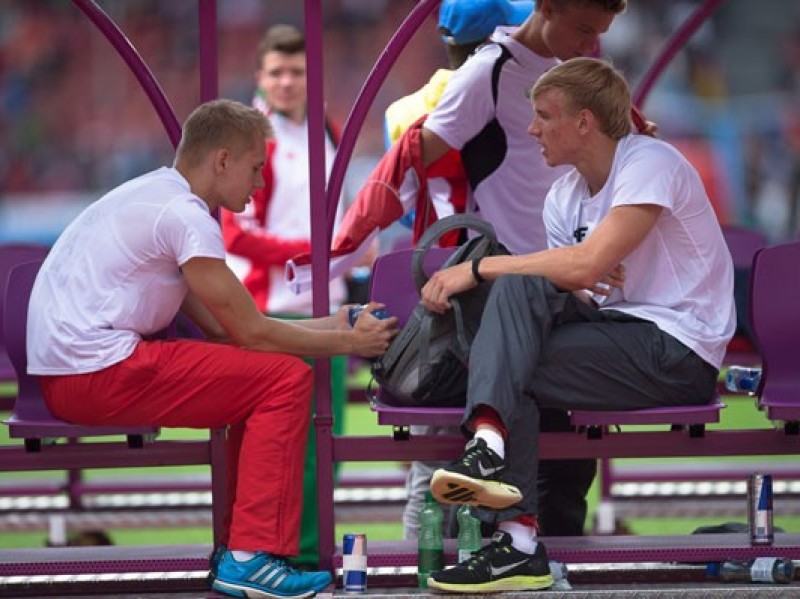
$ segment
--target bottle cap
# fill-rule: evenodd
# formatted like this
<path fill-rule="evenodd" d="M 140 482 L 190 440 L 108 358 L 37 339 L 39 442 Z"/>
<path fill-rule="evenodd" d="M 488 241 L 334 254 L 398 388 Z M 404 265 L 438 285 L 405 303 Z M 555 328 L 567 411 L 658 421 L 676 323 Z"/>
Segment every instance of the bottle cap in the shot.
<path fill-rule="evenodd" d="M 427 503 L 433 502 L 434 500 L 433 496 L 430 490 L 425 491 L 425 496 L 424 501 Z"/>

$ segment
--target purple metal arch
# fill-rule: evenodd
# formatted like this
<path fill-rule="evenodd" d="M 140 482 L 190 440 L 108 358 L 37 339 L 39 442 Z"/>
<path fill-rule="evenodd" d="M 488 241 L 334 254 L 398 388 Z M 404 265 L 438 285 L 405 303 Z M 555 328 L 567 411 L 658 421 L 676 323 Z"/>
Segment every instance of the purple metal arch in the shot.
<path fill-rule="evenodd" d="M 424 21 L 441 0 L 423 0 L 416 5 L 403 22 L 378 59 L 363 86 L 346 122 L 328 183 L 326 196 L 323 142 L 324 135 L 322 81 L 322 21 L 319 0 L 305 0 L 305 20 L 308 67 L 309 158 L 311 197 L 312 227 L 311 232 L 313 296 L 314 315 L 327 314 L 329 302 L 328 278 L 329 272 L 330 241 L 336 210 L 346 170 L 358 135 L 369 110 L 381 86 L 399 55 Z M 332 570 L 335 545 L 334 537 L 333 474 L 334 458 L 330 387 L 330 364 L 328 360 L 315 360 L 315 425 L 317 436 L 319 529 L 319 546 L 320 568 Z"/>
<path fill-rule="evenodd" d="M 313 217 L 311 221 L 313 296 L 313 312 L 315 316 L 327 315 L 329 311 L 329 288 L 328 283 L 331 227 L 327 226 L 327 207 L 325 202 L 326 170 L 324 144 L 323 49 L 322 12 L 321 0 L 305 0 L 304 15 L 307 64 L 307 99 L 310 205 Z M 315 404 L 314 421 L 317 443 L 317 494 L 319 509 L 319 547 L 320 565 L 322 569 L 331 569 L 334 550 L 333 475 L 332 424 L 330 376 L 331 370 L 329 359 L 315 359 L 314 364 L 314 390 Z M 331 210 L 335 214 L 335 203 Z"/>
<path fill-rule="evenodd" d="M 166 130 L 172 144 L 176 148 L 181 136 L 181 128 L 176 118 L 173 110 L 160 86 L 142 58 L 127 38 L 105 12 L 93 0 L 73 0 L 74 4 L 91 20 L 117 51 L 129 67 L 152 103 Z"/>
<path fill-rule="evenodd" d="M 425 20 L 439 4 L 441 0 L 421 0 L 408 15 L 377 60 L 362 89 L 348 117 L 333 165 L 328 187 L 327 202 L 328 231 L 332 231 L 335 217 L 335 207 L 340 194 L 347 164 L 349 163 L 356 139 L 371 106 L 380 88 L 399 55 Z"/>
<path fill-rule="evenodd" d="M 150 69 L 125 35 L 102 9 L 92 0 L 72 0 L 75 4 L 103 34 L 127 64 L 147 96 L 163 125 L 173 147 L 177 147 L 181 137 L 182 129 L 173 109 Z M 218 97 L 217 0 L 198 0 L 200 83 L 200 103 Z M 210 430 L 210 450 L 208 454 L 212 474 L 213 520 L 214 542 L 221 538 L 224 517 L 226 485 L 225 429 Z M 79 482 L 79 478 L 70 473 L 70 490 Z M 176 325 L 172 322 L 170 336 L 176 336 Z"/>
<path fill-rule="evenodd" d="M 637 107 L 642 107 L 656 81 L 674 57 L 684 46 L 691 37 L 699 28 L 725 0 L 706 0 L 680 27 L 667 42 L 661 53 L 653 64 L 648 70 L 639 84 L 633 94 L 633 102 Z"/>

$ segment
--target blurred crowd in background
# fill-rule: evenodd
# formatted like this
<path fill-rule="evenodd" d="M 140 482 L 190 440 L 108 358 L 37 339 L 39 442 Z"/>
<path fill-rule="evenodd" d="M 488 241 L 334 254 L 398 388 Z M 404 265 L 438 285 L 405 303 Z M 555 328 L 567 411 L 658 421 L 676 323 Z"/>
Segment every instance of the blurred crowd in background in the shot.
<path fill-rule="evenodd" d="M 72 215 L 103 192 L 129 178 L 171 161 L 172 147 L 161 122 L 130 71 L 103 36 L 70 0 L 0 0 L 0 240 L 51 241 Z M 721 220 L 759 228 L 774 242 L 797 236 L 800 198 L 800 3 L 789 0 L 727 0 L 681 51 L 656 84 L 643 107 L 648 118 L 658 123 L 660 136 L 678 145 L 700 170 Z M 199 101 L 197 0 L 97 0 L 97 4 L 112 17 L 150 67 L 181 122 Z M 325 97 L 330 116 L 343 123 L 376 59 L 416 2 L 412 0 L 323 0 Z M 299 0 L 218 0 L 220 96 L 249 103 L 253 96 L 256 46 L 268 26 L 280 22 L 303 26 L 303 3 Z M 404 51 L 378 95 L 360 135 L 349 170 L 345 195 L 351 197 L 384 150 L 383 111 L 390 102 L 421 87 L 434 69 L 447 63 L 433 13 Z M 634 89 L 677 28 L 702 3 L 698 0 L 629 0 L 629 9 L 603 38 L 602 52 L 626 73 Z"/>

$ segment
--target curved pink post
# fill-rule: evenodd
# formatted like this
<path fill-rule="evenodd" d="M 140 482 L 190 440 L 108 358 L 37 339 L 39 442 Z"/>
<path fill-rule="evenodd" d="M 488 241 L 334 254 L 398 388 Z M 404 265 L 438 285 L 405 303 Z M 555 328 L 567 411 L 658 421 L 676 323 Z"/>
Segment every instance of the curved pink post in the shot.
<path fill-rule="evenodd" d="M 305 0 L 304 15 L 307 64 L 307 100 L 310 204 L 312 217 L 311 223 L 312 274 L 313 288 L 313 312 L 315 316 L 327 315 L 329 311 L 329 288 L 328 283 L 331 228 L 326 228 L 325 177 L 323 73 L 323 38 L 321 0 Z M 320 567 L 325 570 L 333 570 L 332 558 L 334 553 L 333 476 L 332 430 L 333 420 L 331 406 L 330 359 L 315 359 L 314 364 L 314 387 L 315 409 L 313 417 L 317 443 L 317 490 L 319 521 L 319 545 Z"/>
<path fill-rule="evenodd" d="M 368 112 L 380 88 L 400 54 L 424 21 L 439 4 L 441 0 L 421 0 L 408 15 L 379 57 L 364 84 L 346 122 L 341 141 L 336 153 L 328 186 L 327 199 L 327 230 L 332 232 L 335 215 L 335 209 L 341 190 L 347 165 L 349 163 L 356 139 L 362 127 Z"/>
<path fill-rule="evenodd" d="M 311 221 L 312 279 L 316 283 L 313 287 L 313 312 L 315 316 L 327 315 L 329 311 L 329 288 L 327 284 L 329 271 L 330 238 L 336 206 L 325 202 L 326 172 L 324 135 L 323 37 L 321 0 L 305 0 L 304 12 L 307 65 L 307 99 L 310 194 L 312 221 Z M 326 218 L 329 211 L 332 219 Z"/>
<path fill-rule="evenodd" d="M 73 0 L 74 4 L 91 20 L 117 51 L 129 67 L 153 105 L 166 130 L 172 144 L 176 148 L 181 136 L 181 129 L 174 112 L 163 91 L 142 58 L 126 37 L 102 9 L 93 0 Z"/>
<path fill-rule="evenodd" d="M 707 0 L 695 10 L 695 11 L 672 36 L 666 44 L 664 49 L 642 79 L 633 94 L 633 104 L 640 108 L 646 100 L 648 95 L 658 78 L 677 53 L 700 27 L 725 0 Z"/>

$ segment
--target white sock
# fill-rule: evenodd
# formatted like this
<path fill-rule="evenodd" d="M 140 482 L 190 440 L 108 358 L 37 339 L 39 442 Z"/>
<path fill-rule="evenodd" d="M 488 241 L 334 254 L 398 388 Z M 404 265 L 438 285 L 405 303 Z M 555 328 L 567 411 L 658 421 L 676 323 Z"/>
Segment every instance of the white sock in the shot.
<path fill-rule="evenodd" d="M 501 459 L 504 459 L 505 454 L 504 449 L 504 441 L 502 436 L 496 431 L 486 428 L 482 428 L 475 433 L 475 437 L 482 439 L 485 441 L 488 447 L 498 454 Z"/>
<path fill-rule="evenodd" d="M 251 560 L 256 556 L 255 552 L 249 551 L 245 551 L 235 550 L 231 551 L 233 558 L 238 562 L 245 562 Z"/>
<path fill-rule="evenodd" d="M 536 532 L 535 528 L 528 526 L 516 521 L 504 521 L 499 524 L 499 529 L 511 535 L 512 539 L 512 546 L 519 551 L 531 555 L 535 552 L 537 544 L 536 537 Z"/>

